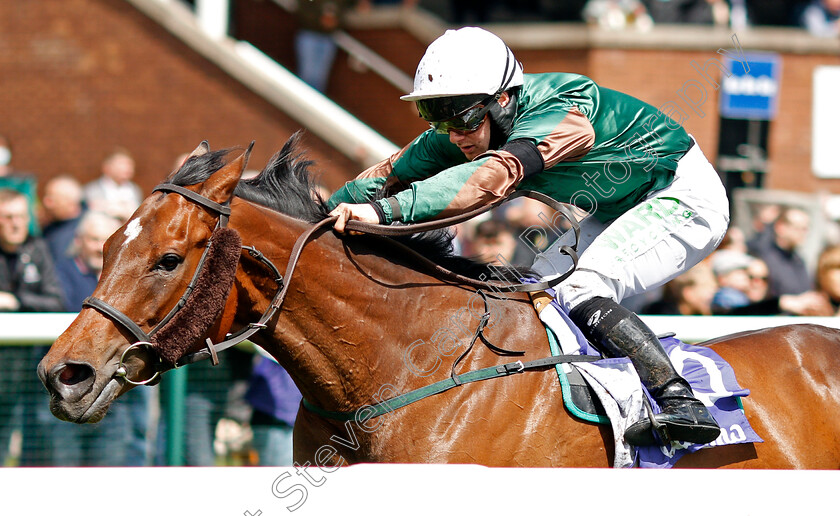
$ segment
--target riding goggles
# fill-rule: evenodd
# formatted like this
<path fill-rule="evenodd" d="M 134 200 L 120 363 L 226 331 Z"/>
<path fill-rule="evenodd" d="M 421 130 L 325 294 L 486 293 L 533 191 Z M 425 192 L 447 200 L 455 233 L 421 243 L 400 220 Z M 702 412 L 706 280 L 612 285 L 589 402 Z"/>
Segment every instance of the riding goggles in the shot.
<path fill-rule="evenodd" d="M 479 128 L 485 117 L 496 100 L 496 96 L 476 96 L 472 95 L 463 97 L 448 97 L 425 99 L 417 101 L 418 110 L 422 118 L 429 122 L 431 127 L 438 133 L 447 134 L 452 130 L 460 132 L 472 132 Z"/>

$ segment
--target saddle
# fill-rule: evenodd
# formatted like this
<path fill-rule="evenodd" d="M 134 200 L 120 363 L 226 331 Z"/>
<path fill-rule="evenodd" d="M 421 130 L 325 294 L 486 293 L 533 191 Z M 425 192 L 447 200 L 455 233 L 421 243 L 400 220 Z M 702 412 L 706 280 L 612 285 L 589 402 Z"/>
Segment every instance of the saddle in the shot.
<path fill-rule="evenodd" d="M 632 448 L 620 439 L 616 439 L 616 468 L 638 465 L 642 467 L 671 468 L 681 456 L 706 447 L 763 441 L 751 427 L 744 414 L 740 398 L 749 395 L 749 390 L 740 388 L 730 365 L 708 347 L 694 346 L 682 342 L 675 338 L 673 333 L 658 336 L 676 368 L 689 383 L 698 399 L 702 401 L 720 424 L 722 431 L 719 439 L 709 444 L 679 443 L 664 443 L 654 446 Z M 566 409 L 574 416 L 585 421 L 602 424 L 612 424 L 614 435 L 623 435 L 623 428 L 643 417 L 648 417 L 642 402 L 645 397 L 654 413 L 660 412 L 656 402 L 645 390 L 631 365 L 632 374 L 623 378 L 622 382 L 635 382 L 631 385 L 609 386 L 616 376 L 606 372 L 624 362 L 629 365 L 629 358 L 610 358 L 587 363 L 562 364 L 556 367 Z M 532 293 L 531 298 L 540 319 L 545 325 L 552 355 L 567 353 L 593 354 L 597 353 L 568 318 L 550 292 Z M 628 388 L 642 392 L 640 397 L 631 396 L 621 399 L 623 393 L 629 392 Z M 565 342 L 561 350 L 557 337 L 578 342 Z M 608 413 L 620 419 L 623 415 L 625 420 L 617 421 L 609 419 Z M 601 378 L 598 371 L 603 366 L 605 375 Z M 608 397 L 617 392 L 615 400 Z"/>
<path fill-rule="evenodd" d="M 605 409 L 593 389 L 576 367 L 561 367 L 557 369 L 563 395 L 564 404 L 569 412 L 581 419 L 592 422 L 607 424 L 609 420 Z M 553 302 L 553 297 L 545 291 L 528 293 L 538 315 Z M 551 348 L 555 348 L 556 343 L 552 342 L 554 336 L 550 329 L 547 329 Z M 551 349 L 553 355 L 559 354 L 559 349 Z"/>

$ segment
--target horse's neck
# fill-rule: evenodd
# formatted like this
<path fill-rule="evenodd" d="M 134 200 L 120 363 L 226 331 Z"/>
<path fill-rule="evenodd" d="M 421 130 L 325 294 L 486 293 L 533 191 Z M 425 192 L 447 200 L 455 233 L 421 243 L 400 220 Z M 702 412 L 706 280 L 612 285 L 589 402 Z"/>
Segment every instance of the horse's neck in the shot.
<path fill-rule="evenodd" d="M 422 386 L 444 378 L 455 357 L 471 339 L 481 316 L 488 308 L 475 290 L 453 286 L 433 277 L 421 265 L 417 270 L 398 263 L 406 259 L 382 254 L 394 252 L 388 246 L 349 238 L 343 241 L 328 230 L 305 247 L 292 278 L 285 277 L 289 290 L 273 331 L 255 335 L 254 340 L 263 346 L 287 369 L 306 398 L 325 409 L 347 411 L 381 400 L 383 390 L 394 394 Z M 541 331 L 526 296 L 518 296 L 520 303 L 502 303 L 490 295 L 491 326 L 487 328 L 491 337 L 516 349 L 527 347 Z M 311 226 L 282 216 L 282 221 L 260 220 L 266 216 L 258 213 L 248 219 L 250 230 L 243 229 L 243 243 L 257 246 L 284 272 L 294 241 Z M 259 316 L 257 309 L 267 306 L 273 293 L 271 288 L 251 289 L 246 297 L 252 306 L 243 325 Z M 473 351 L 460 367 L 473 368 L 490 359 L 494 364 L 498 358 L 480 348 Z"/>
<path fill-rule="evenodd" d="M 251 205 L 233 210 L 232 226 L 240 232 L 244 245 L 254 246 L 275 264 L 290 286 L 275 325 L 254 335 L 252 339 L 274 356 L 289 372 L 307 399 L 317 403 L 329 400 L 358 400 L 370 379 L 369 371 L 374 367 L 369 350 L 380 338 L 374 322 L 370 325 L 364 322 L 372 318 L 365 311 L 373 290 L 382 289 L 368 281 L 364 287 L 369 291 L 359 292 L 360 285 L 352 285 L 347 276 L 358 278 L 359 272 L 350 264 L 341 242 L 327 229 L 305 247 L 293 275 L 289 278 L 287 268 L 291 250 L 297 238 L 311 226 L 296 220 Z M 246 258 L 237 277 L 237 295 L 239 302 L 236 319 L 239 327 L 258 319 L 276 292 L 276 287 L 267 268 Z"/>
<path fill-rule="evenodd" d="M 253 338 L 270 352 L 289 372 L 306 398 L 328 410 L 351 410 L 376 401 L 372 397 L 387 384 L 400 388 L 417 383 L 428 383 L 427 379 L 418 377 L 405 363 L 406 352 L 411 343 L 421 339 L 429 341 L 444 312 L 447 318 L 465 303 L 470 291 L 448 286 L 424 273 L 394 264 L 388 259 L 353 243 L 356 251 L 352 251 L 329 230 L 305 247 L 292 277 L 284 280 L 291 283 L 279 317 L 272 333 L 258 334 Z M 298 236 L 308 228 L 304 223 L 285 220 L 268 233 L 258 221 L 251 237 L 243 233 L 243 243 L 249 245 L 249 238 L 260 239 L 257 248 L 265 241 L 265 252 L 281 271 L 285 270 L 290 250 Z M 269 289 L 258 294 L 250 291 L 248 297 L 260 297 L 254 306 L 265 306 L 273 293 Z M 254 309 L 247 317 L 255 318 L 258 314 Z M 423 349 L 414 357 L 422 361 Z"/>

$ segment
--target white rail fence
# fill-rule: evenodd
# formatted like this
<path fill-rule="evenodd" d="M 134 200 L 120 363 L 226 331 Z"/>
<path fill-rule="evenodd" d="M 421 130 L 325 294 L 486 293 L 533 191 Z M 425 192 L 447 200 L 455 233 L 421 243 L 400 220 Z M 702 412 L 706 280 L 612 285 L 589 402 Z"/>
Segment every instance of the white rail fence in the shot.
<path fill-rule="evenodd" d="M 808 317 L 774 316 L 745 317 L 737 316 L 641 316 L 656 333 L 676 332 L 678 338 L 688 342 L 698 342 L 734 333 L 790 324 L 815 324 L 840 329 L 840 317 Z M 50 344 L 69 326 L 75 317 L 76 313 L 0 313 L 0 345 L 19 345 L 26 344 L 37 345 Z"/>

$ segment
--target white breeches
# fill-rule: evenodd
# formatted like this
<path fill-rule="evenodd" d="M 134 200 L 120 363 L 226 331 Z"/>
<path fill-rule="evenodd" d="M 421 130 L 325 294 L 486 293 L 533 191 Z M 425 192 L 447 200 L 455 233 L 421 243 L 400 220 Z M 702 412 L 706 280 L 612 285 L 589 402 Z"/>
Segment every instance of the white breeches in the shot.
<path fill-rule="evenodd" d="M 644 292 L 668 282 L 706 258 L 721 242 L 729 224 L 729 209 L 725 190 L 715 170 L 696 143 L 679 161 L 674 180 L 668 187 L 650 194 L 640 203 L 609 224 L 605 224 L 590 215 L 581 222 L 581 234 L 578 251 L 580 257 L 577 270 L 556 289 L 558 301 L 568 310 L 593 297 L 608 297 L 618 302 L 627 297 Z M 574 232 L 568 231 L 543 252 L 536 256 L 533 269 L 546 279 L 566 271 L 573 265 L 569 257 L 558 252 L 559 246 L 573 244 Z"/>

